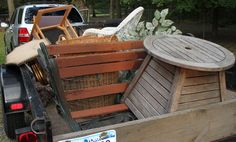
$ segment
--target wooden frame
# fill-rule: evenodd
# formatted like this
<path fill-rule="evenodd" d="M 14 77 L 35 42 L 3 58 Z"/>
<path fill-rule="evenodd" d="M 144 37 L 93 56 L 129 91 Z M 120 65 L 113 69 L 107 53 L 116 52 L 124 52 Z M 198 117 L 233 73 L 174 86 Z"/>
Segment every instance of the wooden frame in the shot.
<path fill-rule="evenodd" d="M 69 39 L 78 38 L 78 36 L 76 32 L 71 25 L 67 18 L 72 8 L 72 5 L 67 5 L 69 6 L 64 6 L 51 8 L 39 10 L 36 17 L 34 19 L 34 23 L 31 34 L 34 37 L 32 38 L 39 39 L 46 38 L 43 32 L 43 30 L 59 29 L 59 30 L 63 31 L 64 35 L 67 40 Z M 64 10 L 65 12 L 63 16 L 44 16 L 45 14 L 59 11 L 63 11 Z"/>
<path fill-rule="evenodd" d="M 158 142 L 170 141 L 181 142 L 191 142 L 189 141 L 197 142 L 201 142 L 212 141 L 220 139 L 231 136 L 236 134 L 236 117 L 235 113 L 236 107 L 236 99 L 227 101 L 193 109 L 179 111 L 150 118 L 128 122 L 123 123 L 89 130 L 60 135 L 53 137 L 53 141 L 57 142 L 56 141 L 83 136 L 107 130 L 116 130 L 117 136 L 117 142 L 135 142 L 139 141 Z"/>

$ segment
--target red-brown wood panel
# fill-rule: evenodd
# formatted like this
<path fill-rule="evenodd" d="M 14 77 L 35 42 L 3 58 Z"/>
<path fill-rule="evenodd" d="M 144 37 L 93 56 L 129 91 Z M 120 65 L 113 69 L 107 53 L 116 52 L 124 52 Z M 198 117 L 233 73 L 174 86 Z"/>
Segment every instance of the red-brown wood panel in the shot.
<path fill-rule="evenodd" d="M 133 60 L 143 58 L 141 59 L 145 58 L 146 54 L 146 53 L 143 49 L 142 51 L 138 50 L 140 51 L 121 52 L 104 53 L 98 54 L 92 54 L 76 56 L 64 57 L 58 57 L 56 60 L 59 68 L 74 66 L 76 66 L 92 64 L 104 63 L 122 61 Z"/>
<path fill-rule="evenodd" d="M 73 67 L 63 68 L 59 69 L 59 73 L 61 78 L 66 78 L 78 76 L 93 74 L 109 72 L 120 71 L 124 70 L 137 69 L 141 64 L 143 60 L 139 60 L 137 61 L 128 61 L 113 63 L 99 64 L 93 65 L 81 66 L 77 67 Z"/>
<path fill-rule="evenodd" d="M 47 46 L 49 54 L 50 55 L 70 54 L 81 53 L 101 52 L 106 52 L 123 50 L 132 49 L 139 49 L 144 47 L 143 45 L 143 41 L 129 41 L 125 42 L 119 42 L 101 43 L 83 43 L 72 45 L 59 45 L 61 44 L 55 45 L 51 45 Z"/>
<path fill-rule="evenodd" d="M 65 93 L 65 97 L 67 101 L 79 100 L 80 99 L 85 99 L 99 96 L 108 95 L 119 93 L 121 93 L 125 91 L 128 86 L 128 83 L 123 83 L 119 84 L 115 84 L 103 86 L 88 88 L 79 90 L 75 90 L 67 91 Z"/>
<path fill-rule="evenodd" d="M 89 117 L 95 116 L 108 114 L 112 113 L 117 112 L 128 110 L 128 107 L 124 104 L 116 104 L 118 105 L 106 106 L 98 108 L 89 109 L 85 110 L 83 110 L 72 112 L 71 113 L 72 118 L 77 119 Z"/>

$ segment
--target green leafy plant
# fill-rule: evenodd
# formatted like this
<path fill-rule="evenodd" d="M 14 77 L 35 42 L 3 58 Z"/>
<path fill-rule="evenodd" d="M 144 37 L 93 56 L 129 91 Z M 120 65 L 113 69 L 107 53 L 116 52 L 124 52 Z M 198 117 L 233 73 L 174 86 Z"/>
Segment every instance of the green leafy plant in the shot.
<path fill-rule="evenodd" d="M 166 17 L 168 14 L 168 9 L 165 9 L 160 12 L 161 11 L 156 10 L 154 14 L 154 17 L 151 22 L 147 22 L 145 21 L 139 22 L 137 26 L 135 27 L 130 27 L 129 31 L 128 29 L 126 33 L 127 34 L 117 35 L 123 40 L 130 40 L 134 39 L 135 40 L 139 39 L 143 40 L 146 37 L 150 35 L 156 35 L 175 34 L 182 34 L 182 32 L 174 26 L 173 25 L 174 22 L 172 20 L 166 19 Z"/>

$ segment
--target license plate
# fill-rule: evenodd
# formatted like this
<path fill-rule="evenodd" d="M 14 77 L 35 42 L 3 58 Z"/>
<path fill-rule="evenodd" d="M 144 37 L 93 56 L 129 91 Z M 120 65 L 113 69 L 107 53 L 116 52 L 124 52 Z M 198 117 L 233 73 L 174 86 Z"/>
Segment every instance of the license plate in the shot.
<path fill-rule="evenodd" d="M 114 130 L 109 130 L 107 131 L 101 132 L 93 134 L 86 136 L 80 137 L 69 139 L 58 141 L 59 142 L 116 142 L 116 131 Z"/>

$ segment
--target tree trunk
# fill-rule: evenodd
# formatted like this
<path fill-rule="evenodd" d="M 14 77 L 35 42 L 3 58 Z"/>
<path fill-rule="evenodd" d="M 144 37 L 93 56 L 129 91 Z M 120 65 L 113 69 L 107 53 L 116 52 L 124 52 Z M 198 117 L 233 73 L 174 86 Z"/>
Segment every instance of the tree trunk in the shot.
<path fill-rule="evenodd" d="M 120 0 L 116 0 L 116 18 L 122 18 L 121 9 Z"/>
<path fill-rule="evenodd" d="M 114 9 L 115 0 L 110 0 L 110 18 L 113 19 L 115 14 Z"/>
<path fill-rule="evenodd" d="M 7 0 L 8 6 L 8 10 L 9 18 L 10 20 L 10 16 L 11 17 L 13 13 L 15 8 L 14 7 L 14 0 Z"/>
<path fill-rule="evenodd" d="M 212 33 L 213 37 L 216 37 L 218 33 L 218 16 L 219 8 L 218 7 L 213 9 L 212 22 Z"/>

